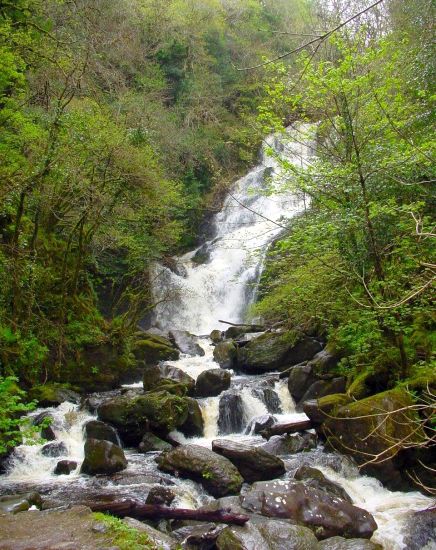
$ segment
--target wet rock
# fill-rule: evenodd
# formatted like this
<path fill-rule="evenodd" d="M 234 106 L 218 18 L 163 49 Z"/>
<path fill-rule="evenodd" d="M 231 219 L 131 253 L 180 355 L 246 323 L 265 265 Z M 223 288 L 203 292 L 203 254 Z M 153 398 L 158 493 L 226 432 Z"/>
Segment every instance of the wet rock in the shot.
<path fill-rule="evenodd" d="M 169 337 L 172 343 L 179 349 L 181 353 L 192 356 L 204 356 L 205 352 L 203 348 L 198 344 L 198 338 L 187 331 L 181 330 L 173 330 L 169 332 Z"/>
<path fill-rule="evenodd" d="M 217 497 L 238 493 L 241 488 L 243 479 L 235 466 L 226 458 L 206 448 L 195 445 L 180 445 L 180 446 L 159 456 L 156 460 L 161 470 L 173 473 L 178 473 L 183 476 L 200 482 L 211 495 Z"/>
<path fill-rule="evenodd" d="M 309 418 L 315 426 L 319 426 L 339 407 L 347 404 L 352 400 L 347 394 L 341 393 L 337 394 L 331 394 L 318 399 L 303 401 L 302 406 L 303 411 Z"/>
<path fill-rule="evenodd" d="M 330 380 L 319 380 L 313 383 L 306 391 L 300 400 L 303 402 L 307 400 L 320 398 L 332 394 L 345 393 L 346 381 L 344 377 L 337 377 Z"/>
<path fill-rule="evenodd" d="M 196 381 L 195 392 L 196 397 L 203 398 L 217 396 L 230 387 L 231 379 L 230 371 L 220 368 L 218 369 L 212 369 L 201 372 Z"/>
<path fill-rule="evenodd" d="M 402 449 L 408 448 L 405 454 L 410 455 L 414 445 L 419 446 L 425 439 L 425 435 L 421 429 L 417 428 L 419 420 L 415 412 L 409 409 L 413 402 L 407 391 L 398 388 L 393 390 L 387 391 L 341 407 L 335 412 L 335 416 L 327 419 L 322 426 L 322 430 L 330 446 L 339 451 L 352 456 L 358 463 L 363 464 L 372 456 L 379 455 L 384 461 L 380 463 L 374 463 L 366 466 L 361 470 L 376 477 L 393 489 L 404 487 L 404 481 L 402 477 L 403 463 Z"/>
<path fill-rule="evenodd" d="M 342 487 L 336 483 L 326 478 L 324 474 L 319 470 L 304 464 L 295 472 L 294 477 L 296 480 L 303 481 L 306 486 L 321 490 L 332 496 L 333 498 L 337 497 L 348 502 L 352 503 L 352 499 Z"/>
<path fill-rule="evenodd" d="M 41 454 L 48 457 L 57 457 L 68 454 L 67 448 L 64 442 L 54 441 L 43 446 L 41 450 Z"/>
<path fill-rule="evenodd" d="M 146 365 L 155 365 L 161 361 L 176 360 L 179 358 L 180 354 L 179 350 L 175 348 L 170 340 L 162 336 L 146 332 L 143 332 L 135 343 L 132 351 L 137 361 L 143 362 Z"/>
<path fill-rule="evenodd" d="M 53 429 L 52 425 L 54 421 L 54 416 L 47 411 L 45 411 L 33 417 L 32 422 L 33 426 L 43 426 L 41 429 L 40 434 L 42 438 L 48 441 L 52 441 L 56 440 L 56 435 Z"/>
<path fill-rule="evenodd" d="M 324 491 L 309 487 L 300 482 L 290 480 L 284 481 L 256 482 L 249 491 L 242 496 L 241 506 L 249 511 L 261 514 L 268 517 L 277 517 L 290 519 L 313 529 L 318 539 L 330 538 L 337 535 L 349 538 L 370 538 L 377 527 L 371 514 L 339 498 L 334 498 Z"/>
<path fill-rule="evenodd" d="M 279 422 L 270 427 L 263 430 L 259 433 L 265 438 L 268 439 L 274 435 L 291 434 L 299 432 L 303 432 L 306 430 L 311 429 L 312 425 L 310 420 L 295 420 L 288 422 Z"/>
<path fill-rule="evenodd" d="M 257 435 L 262 431 L 270 427 L 276 423 L 276 418 L 272 415 L 264 415 L 253 418 L 248 425 L 245 431 L 245 435 L 253 434 Z"/>
<path fill-rule="evenodd" d="M 130 527 L 138 531 L 146 533 L 152 544 L 156 548 L 160 550 L 175 550 L 177 541 L 168 535 L 157 530 L 147 524 L 132 518 L 127 517 L 123 519 L 124 523 Z"/>
<path fill-rule="evenodd" d="M 322 550 L 383 550 L 382 546 L 365 539 L 346 539 L 342 537 L 337 536 L 324 540 L 319 543 L 319 549 Z"/>
<path fill-rule="evenodd" d="M 269 413 L 273 414 L 282 412 L 280 399 L 273 387 L 275 380 L 264 380 L 257 384 L 252 390 L 253 395 L 254 395 L 264 403 Z"/>
<path fill-rule="evenodd" d="M 331 373 L 335 371 L 335 369 L 338 364 L 340 358 L 336 355 L 330 352 L 324 348 L 311 359 L 308 364 L 312 367 L 314 372 L 318 377 L 322 378 L 326 375 L 328 378 L 333 377 Z"/>
<path fill-rule="evenodd" d="M 276 456 L 280 456 L 298 453 L 316 448 L 317 440 L 316 434 L 306 432 L 301 434 L 289 434 L 272 436 L 268 441 L 261 446 L 262 449 Z"/>
<path fill-rule="evenodd" d="M 81 400 L 81 395 L 72 390 L 68 384 L 53 383 L 49 383 L 44 385 L 35 386 L 29 391 L 28 396 L 30 400 L 37 400 L 41 407 L 48 407 L 57 406 L 66 401 L 76 404 L 79 404 Z"/>
<path fill-rule="evenodd" d="M 186 399 L 172 394 L 166 391 L 156 391 L 137 396 L 131 399 L 123 396 L 117 397 L 103 403 L 98 410 L 99 419 L 115 426 L 124 443 L 128 445 L 138 445 L 144 435 L 148 432 L 151 427 L 164 435 L 182 425 L 186 421 L 188 414 L 188 403 Z"/>
<path fill-rule="evenodd" d="M 245 425 L 244 414 L 244 409 L 241 395 L 232 390 L 230 390 L 222 394 L 219 403 L 218 432 L 220 435 L 224 435 L 232 433 L 241 433 Z"/>
<path fill-rule="evenodd" d="M 172 536 L 176 538 L 181 543 L 183 548 L 192 548 L 196 550 L 211 550 L 216 548 L 215 542 L 219 535 L 227 526 L 211 523 L 207 523 L 202 525 L 193 525 L 180 528 L 172 532 Z"/>
<path fill-rule="evenodd" d="M 96 413 L 98 408 L 105 402 L 119 396 L 122 390 L 113 390 L 106 392 L 98 392 L 92 393 L 82 400 L 81 405 L 81 409 L 85 409 L 92 413 Z M 139 393 L 143 393 L 142 392 L 141 388 Z"/>
<path fill-rule="evenodd" d="M 216 329 L 212 331 L 209 336 L 211 340 L 214 344 L 217 344 L 222 341 L 223 337 L 223 333 L 220 330 Z"/>
<path fill-rule="evenodd" d="M 412 514 L 408 520 L 404 530 L 404 537 L 403 541 L 404 545 L 404 550 L 434 550 L 436 547 L 436 510 L 433 506 L 433 508 L 416 512 Z"/>
<path fill-rule="evenodd" d="M 269 332 L 251 340 L 248 344 L 238 349 L 237 360 L 237 367 L 244 372 L 251 374 L 261 373 L 284 368 L 292 364 L 296 364 L 312 358 L 321 349 L 321 345 L 315 339 L 307 337 L 302 337 L 294 332 L 277 333 Z"/>
<path fill-rule="evenodd" d="M 181 431 L 185 436 L 190 437 L 202 437 L 204 432 L 204 422 L 201 409 L 199 403 L 193 398 L 188 397 L 184 399 L 188 405 L 188 413 L 186 421 L 179 427 L 179 431 Z"/>
<path fill-rule="evenodd" d="M 76 461 L 68 460 L 62 460 L 57 463 L 53 473 L 56 475 L 68 475 L 76 469 L 78 464 Z"/>
<path fill-rule="evenodd" d="M 304 364 L 302 365 L 297 365 L 292 368 L 289 373 L 288 384 L 288 388 L 291 395 L 296 402 L 300 402 L 300 401 L 305 393 L 309 388 L 317 379 L 315 374 L 313 366 Z"/>
<path fill-rule="evenodd" d="M 232 326 L 228 327 L 224 333 L 225 339 L 235 339 L 247 334 L 252 333 L 263 333 L 264 327 L 260 325 L 242 325 L 240 326 Z"/>
<path fill-rule="evenodd" d="M 176 494 L 168 487 L 160 486 L 156 486 L 151 488 L 149 492 L 145 501 L 146 504 L 164 505 L 169 506 L 175 498 Z"/>
<path fill-rule="evenodd" d="M 91 439 L 104 440 L 109 441 L 119 446 L 121 446 L 120 440 L 116 431 L 113 427 L 103 422 L 96 420 L 88 421 L 84 427 L 86 439 Z"/>
<path fill-rule="evenodd" d="M 194 393 L 195 385 L 195 380 L 181 369 L 168 364 L 163 363 L 158 365 L 151 366 L 144 368 L 143 387 L 145 391 L 164 390 L 168 391 L 177 395 L 182 396 L 187 394 L 191 395 Z M 184 389 L 179 386 L 184 386 Z"/>
<path fill-rule="evenodd" d="M 93 439 L 88 439 L 85 444 L 85 457 L 81 467 L 81 473 L 92 475 L 101 474 L 110 474 L 121 471 L 127 467 L 127 462 L 123 450 L 118 446 L 108 441 L 97 440 Z"/>
<path fill-rule="evenodd" d="M 14 514 L 28 510 L 31 506 L 35 506 L 40 509 L 42 505 L 42 500 L 40 494 L 35 492 L 18 495 L 8 495 L 0 496 L 0 513 L 9 513 Z"/>
<path fill-rule="evenodd" d="M 260 448 L 257 448 L 227 440 L 214 440 L 212 443 L 212 450 L 217 453 L 227 458 L 236 466 L 246 482 L 250 482 L 273 479 L 279 477 L 285 473 L 285 466 L 282 460 Z"/>
<path fill-rule="evenodd" d="M 219 536 L 217 540 L 217 550 L 316 550 L 319 546 L 316 538 L 310 530 L 302 526 L 296 525 L 292 525 L 284 521 L 276 520 L 267 520 L 260 518 L 252 518 L 244 527 L 230 526 L 226 527 Z"/>
<path fill-rule="evenodd" d="M 164 441 L 148 431 L 143 437 L 138 447 L 139 452 L 146 453 L 152 451 L 164 451 L 172 449 L 172 445 Z"/>
<path fill-rule="evenodd" d="M 219 364 L 221 368 L 226 369 L 231 369 L 235 366 L 237 354 L 237 349 L 233 342 L 224 341 L 226 342 L 219 342 L 215 347 L 213 353 L 213 357 L 215 361 Z"/>
<path fill-rule="evenodd" d="M 210 260 L 210 255 L 211 251 L 210 248 L 210 243 L 205 243 L 199 248 L 197 250 L 191 259 L 192 262 L 198 265 L 202 265 L 208 263 Z"/>

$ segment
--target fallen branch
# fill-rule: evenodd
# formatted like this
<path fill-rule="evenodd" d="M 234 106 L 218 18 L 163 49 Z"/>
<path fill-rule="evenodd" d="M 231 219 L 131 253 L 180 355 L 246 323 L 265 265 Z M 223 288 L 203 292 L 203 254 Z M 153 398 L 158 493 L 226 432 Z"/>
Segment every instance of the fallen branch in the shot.
<path fill-rule="evenodd" d="M 233 513 L 230 508 L 215 510 L 196 510 L 177 508 L 171 508 L 159 505 L 144 504 L 130 499 L 123 499 L 119 501 L 107 502 L 86 503 L 95 512 L 100 512 L 109 513 L 117 517 L 132 517 L 136 519 L 172 519 L 201 521 L 225 523 L 237 525 L 244 525 L 250 518 L 243 514 Z"/>
<path fill-rule="evenodd" d="M 259 325 L 255 325 L 247 323 L 241 323 L 241 324 L 229 322 L 224 320 L 218 320 L 219 323 L 227 324 L 228 325 L 238 327 L 247 327 L 251 329 L 255 329 L 261 331 L 266 329 L 267 327 Z"/>
<path fill-rule="evenodd" d="M 279 435 L 295 433 L 307 430 L 312 428 L 312 422 L 309 420 L 304 420 L 300 421 L 296 421 L 284 423 L 278 423 L 260 432 L 261 436 L 267 439 L 274 435 Z"/>

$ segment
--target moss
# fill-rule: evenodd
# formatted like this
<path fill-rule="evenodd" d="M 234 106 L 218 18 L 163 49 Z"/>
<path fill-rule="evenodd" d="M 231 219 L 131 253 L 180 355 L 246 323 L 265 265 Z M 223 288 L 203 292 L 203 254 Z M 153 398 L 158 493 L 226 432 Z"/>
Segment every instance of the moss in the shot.
<path fill-rule="evenodd" d="M 108 529 L 107 536 L 111 537 L 111 543 L 121 550 L 158 550 L 157 546 L 154 545 L 146 533 L 137 530 L 127 525 L 120 519 L 101 513 L 94 513 L 93 516 L 96 520 L 104 524 Z"/>
<path fill-rule="evenodd" d="M 163 337 L 146 333 L 144 333 L 143 338 L 136 341 L 133 345 L 133 353 L 136 359 L 144 362 L 149 365 L 157 364 L 160 361 L 171 360 L 175 360 L 179 358 L 180 352 L 173 346 L 169 340 Z"/>
<path fill-rule="evenodd" d="M 45 407 L 55 406 L 65 401 L 71 401 L 75 402 L 79 396 L 75 392 L 80 389 L 67 383 L 59 383 L 53 382 L 43 385 L 34 386 L 28 393 L 29 399 L 38 401 L 39 405 Z"/>
<path fill-rule="evenodd" d="M 370 391 L 366 384 L 366 381 L 370 374 L 367 370 L 358 375 L 351 383 L 348 388 L 347 393 L 352 398 L 359 400 L 369 396 Z"/>

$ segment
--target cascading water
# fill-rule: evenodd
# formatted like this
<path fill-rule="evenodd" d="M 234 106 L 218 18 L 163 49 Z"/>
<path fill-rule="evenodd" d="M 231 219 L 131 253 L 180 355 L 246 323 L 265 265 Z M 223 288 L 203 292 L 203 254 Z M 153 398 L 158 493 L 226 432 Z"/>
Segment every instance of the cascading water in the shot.
<path fill-rule="evenodd" d="M 156 266 L 154 292 L 157 302 L 170 295 L 171 301 L 163 301 L 156 312 L 156 324 L 164 330 L 176 328 L 203 335 L 220 326 L 219 319 L 234 322 L 241 322 L 248 305 L 252 302 L 267 248 L 281 230 L 281 224 L 302 210 L 304 199 L 279 191 L 282 177 L 277 162 L 266 154 L 269 147 L 290 162 L 302 168 L 310 161 L 312 149 L 291 140 L 297 132 L 309 130 L 306 125 L 288 132 L 287 140 L 271 135 L 266 141 L 260 164 L 238 181 L 220 211 L 212 221 L 214 237 L 197 250 L 177 259 L 178 274 L 163 266 Z M 211 499 L 198 483 L 173 477 L 158 470 L 154 461 L 155 453 L 142 454 L 127 449 L 128 469 L 114 476 L 94 478 L 80 475 L 80 464 L 83 458 L 83 425 L 95 417 L 74 405 L 65 402 L 60 407 L 46 410 L 54 417 L 53 427 L 59 442 L 64 444 L 63 455 L 57 458 L 44 456 L 41 445 L 17 447 L 8 472 L 0 483 L 8 493 L 39 490 L 47 496 L 44 502 L 48 508 L 71 502 L 81 502 L 100 496 L 143 500 L 152 487 L 168 484 L 176 494 L 175 505 L 194 509 Z M 213 439 L 223 437 L 256 446 L 265 442 L 260 436 L 251 434 L 252 419 L 270 414 L 280 421 L 300 420 L 306 416 L 296 411 L 285 380 L 280 380 L 276 373 L 259 376 L 233 376 L 231 387 L 220 395 L 199 400 L 204 422 L 204 437 L 189 439 L 177 432 L 171 434 L 175 439 L 210 447 Z M 312 465 L 322 470 L 327 477 L 343 486 L 356 504 L 372 512 L 379 527 L 372 538 L 387 550 L 400 550 L 404 548 L 403 529 L 407 512 L 428 507 L 432 501 L 419 493 L 397 493 L 383 488 L 377 480 L 359 475 L 356 467 L 347 467 L 348 460 L 336 454 L 326 454 L 320 447 L 312 451 L 284 457 L 289 476 L 302 464 Z M 182 355 L 179 360 L 168 362 L 196 379 L 201 372 L 218 367 L 213 358 L 213 345 L 209 338 L 201 337 L 199 343 L 206 353 L 203 357 Z M 58 458 L 67 458 L 78 463 L 76 471 L 71 476 L 53 476 L 53 470 Z M 198 265 L 195 256 L 203 256 L 204 263 Z M 139 392 L 142 383 L 131 385 Z M 333 462 L 340 467 L 331 468 Z"/>
<path fill-rule="evenodd" d="M 278 163 L 267 151 L 271 149 L 285 160 L 300 168 L 304 168 L 313 154 L 312 147 L 291 140 L 293 136 L 297 137 L 299 132 L 308 130 L 308 125 L 303 125 L 298 130 L 288 130 L 286 137 L 271 136 L 265 140 L 260 164 L 238 181 L 225 201 L 222 209 L 212 220 L 213 238 L 197 249 L 178 259 L 178 274 L 161 265 L 155 266 L 154 281 L 155 302 L 161 302 L 155 312 L 156 324 L 163 328 L 178 328 L 198 334 L 206 334 L 219 327 L 218 319 L 239 323 L 253 298 L 267 248 L 280 232 L 286 220 L 301 212 L 305 205 L 304 198 L 281 191 L 283 176 Z M 203 258 L 200 266 L 196 261 L 199 252 Z"/>

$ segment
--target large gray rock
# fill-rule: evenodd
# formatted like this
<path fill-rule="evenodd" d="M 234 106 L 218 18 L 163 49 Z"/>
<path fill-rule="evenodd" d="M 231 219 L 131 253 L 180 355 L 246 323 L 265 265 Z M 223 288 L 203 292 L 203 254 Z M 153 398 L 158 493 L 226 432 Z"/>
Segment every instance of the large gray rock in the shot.
<path fill-rule="evenodd" d="M 307 400 L 316 399 L 333 394 L 344 393 L 346 386 L 346 381 L 344 377 L 337 377 L 330 380 L 319 380 L 315 382 L 309 387 L 301 398 L 301 403 Z"/>
<path fill-rule="evenodd" d="M 108 441 L 88 439 L 85 444 L 85 458 L 81 467 L 81 472 L 89 475 L 104 474 L 111 474 L 122 470 L 127 467 L 127 462 L 123 450 L 118 446 Z"/>
<path fill-rule="evenodd" d="M 245 426 L 244 413 L 244 409 L 241 395 L 232 390 L 228 390 L 222 394 L 219 402 L 218 433 L 221 435 L 225 435 L 233 433 L 240 433 Z"/>
<path fill-rule="evenodd" d="M 321 350 L 321 345 L 315 339 L 307 337 L 301 337 L 292 332 L 278 333 L 269 332 L 271 333 L 265 333 L 247 343 L 246 345 L 238 349 L 237 360 L 237 368 L 252 375 L 253 374 L 283 369 L 290 365 L 299 363 L 312 358 L 315 354 Z"/>
<path fill-rule="evenodd" d="M 278 413 L 278 414 L 282 413 L 280 398 L 274 388 L 275 379 L 272 379 L 259 381 L 253 388 L 252 391 L 253 395 L 254 395 L 264 403 L 269 413 L 273 414 Z"/>
<path fill-rule="evenodd" d="M 381 546 L 370 541 L 365 539 L 346 539 L 342 537 L 337 536 L 324 540 L 319 543 L 319 550 L 383 550 Z"/>
<path fill-rule="evenodd" d="M 226 458 L 204 447 L 193 445 L 180 445 L 180 446 L 159 456 L 156 460 L 160 469 L 167 472 L 176 473 L 194 480 L 200 482 L 211 495 L 217 497 L 238 493 L 241 488 L 243 480 L 237 468 Z"/>
<path fill-rule="evenodd" d="M 172 365 L 165 363 L 144 368 L 143 383 L 143 387 L 145 391 L 150 391 L 162 389 L 178 395 L 191 395 L 194 393 L 195 385 L 195 380 L 182 370 Z"/>
<path fill-rule="evenodd" d="M 242 527 L 232 526 L 226 527 L 220 534 L 217 540 L 216 546 L 218 550 L 318 550 L 318 544 L 317 539 L 309 529 L 298 525 L 292 525 L 285 521 L 260 518 L 252 518 L 249 522 Z"/>
<path fill-rule="evenodd" d="M 327 538 L 338 535 L 348 538 L 370 538 L 377 527 L 371 514 L 341 499 L 332 497 L 327 492 L 306 486 L 301 482 L 290 480 L 283 481 L 278 480 L 267 482 L 256 482 L 249 491 L 242 496 L 241 506 L 249 511 L 270 517 L 286 518 L 307 526 L 314 530 L 319 539 Z"/>
<path fill-rule="evenodd" d="M 251 447 L 242 443 L 226 440 L 214 440 L 212 443 L 212 450 L 217 453 L 227 458 L 236 466 L 246 482 L 250 483 L 256 481 L 275 479 L 285 473 L 285 466 L 282 460 L 260 448 Z"/>
<path fill-rule="evenodd" d="M 68 451 L 66 446 L 64 442 L 58 441 L 53 441 L 48 443 L 42 447 L 41 452 L 42 455 L 50 457 L 59 457 L 63 455 L 67 455 Z"/>
<path fill-rule="evenodd" d="M 288 388 L 291 395 L 296 402 L 300 402 L 303 396 L 312 384 L 316 382 L 317 378 L 314 372 L 314 369 L 311 365 L 303 364 L 294 366 L 290 371 L 288 381 Z"/>
<path fill-rule="evenodd" d="M 213 353 L 213 357 L 215 361 L 219 364 L 221 368 L 228 369 L 234 368 L 236 362 L 237 352 L 236 347 L 233 342 L 229 341 L 225 341 L 223 342 L 219 342 L 215 347 Z"/>
<path fill-rule="evenodd" d="M 84 430 L 86 439 L 93 439 L 110 441 L 116 445 L 121 446 L 121 442 L 115 429 L 107 424 L 103 422 L 97 420 L 93 420 L 86 423 Z"/>
<path fill-rule="evenodd" d="M 205 352 L 203 348 L 198 344 L 198 338 L 187 331 L 181 330 L 171 330 L 169 333 L 169 338 L 181 352 L 181 353 L 192 356 L 204 356 Z"/>
<path fill-rule="evenodd" d="M 310 450 L 315 448 L 317 444 L 317 439 L 316 435 L 308 432 L 303 433 L 276 435 L 271 437 L 266 443 L 262 444 L 260 448 L 276 456 L 281 456 L 288 455 Z"/>
<path fill-rule="evenodd" d="M 330 480 L 318 469 L 305 465 L 303 465 L 295 472 L 294 477 L 296 480 L 303 481 L 306 487 L 312 487 L 316 489 L 324 491 L 334 498 L 337 497 L 350 503 L 352 503 L 352 499 L 342 487 L 336 483 Z"/>
<path fill-rule="evenodd" d="M 216 396 L 229 388 L 231 381 L 231 376 L 230 371 L 219 368 L 220 369 L 212 369 L 201 372 L 196 381 L 195 392 L 196 397 L 202 398 Z"/>

